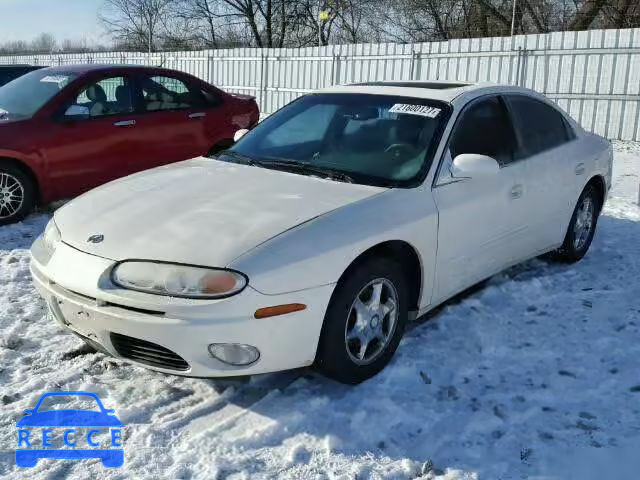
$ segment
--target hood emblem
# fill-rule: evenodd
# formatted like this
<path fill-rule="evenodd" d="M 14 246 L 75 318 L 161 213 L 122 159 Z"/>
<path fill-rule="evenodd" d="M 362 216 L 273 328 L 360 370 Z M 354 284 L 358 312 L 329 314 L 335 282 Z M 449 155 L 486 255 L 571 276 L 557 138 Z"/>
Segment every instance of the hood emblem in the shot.
<path fill-rule="evenodd" d="M 87 240 L 88 243 L 92 243 L 96 244 L 101 243 L 104 239 L 104 235 L 100 234 L 96 234 L 98 235 L 91 235 Z"/>

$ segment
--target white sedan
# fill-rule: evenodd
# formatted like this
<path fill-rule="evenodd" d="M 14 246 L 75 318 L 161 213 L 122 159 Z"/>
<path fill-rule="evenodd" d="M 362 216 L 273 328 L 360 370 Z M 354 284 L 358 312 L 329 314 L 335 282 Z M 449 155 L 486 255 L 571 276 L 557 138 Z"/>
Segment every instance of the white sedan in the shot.
<path fill-rule="evenodd" d="M 612 150 L 607 140 L 587 132 L 546 97 L 518 87 L 453 83 L 388 82 L 333 87 L 299 98 L 265 120 L 226 151 L 213 158 L 198 158 L 136 174 L 93 190 L 60 208 L 32 249 L 32 278 L 58 321 L 97 348 L 113 356 L 166 373 L 205 377 L 255 374 L 312 365 L 339 381 L 356 384 L 376 374 L 389 362 L 400 342 L 406 323 L 476 283 L 516 263 L 548 252 L 567 263 L 581 259 L 589 248 L 611 181 Z"/>

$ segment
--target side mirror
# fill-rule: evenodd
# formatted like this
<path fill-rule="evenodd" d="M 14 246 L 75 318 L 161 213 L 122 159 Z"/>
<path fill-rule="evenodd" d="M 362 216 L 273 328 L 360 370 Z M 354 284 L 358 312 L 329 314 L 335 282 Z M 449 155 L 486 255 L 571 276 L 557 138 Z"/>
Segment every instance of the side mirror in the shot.
<path fill-rule="evenodd" d="M 35 409 L 26 409 L 23 411 L 27 414 L 31 414 L 35 413 Z"/>
<path fill-rule="evenodd" d="M 497 161 L 493 158 L 485 155 L 477 154 L 460 154 L 454 158 L 451 169 L 452 176 L 455 178 L 471 178 L 486 177 L 494 175 L 499 171 L 500 167 Z"/>
<path fill-rule="evenodd" d="M 249 130 L 247 129 L 241 129 L 237 131 L 236 131 L 233 138 L 234 142 L 236 142 L 240 140 L 245 134 L 249 132 Z"/>
<path fill-rule="evenodd" d="M 90 117 L 90 111 L 88 107 L 79 105 L 71 105 L 65 112 L 64 117 L 70 119 L 85 119 Z"/>

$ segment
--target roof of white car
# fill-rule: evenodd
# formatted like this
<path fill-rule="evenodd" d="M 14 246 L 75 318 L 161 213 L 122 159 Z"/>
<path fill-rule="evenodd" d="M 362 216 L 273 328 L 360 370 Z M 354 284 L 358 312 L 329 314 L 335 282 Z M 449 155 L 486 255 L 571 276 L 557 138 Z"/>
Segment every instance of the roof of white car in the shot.
<path fill-rule="evenodd" d="M 343 85 L 337 85 L 325 88 L 318 91 L 324 93 L 366 93 L 370 94 L 404 96 L 408 97 L 432 99 L 446 102 L 450 102 L 463 94 L 473 92 L 477 94 L 486 91 L 495 91 L 496 89 L 515 90 L 523 90 L 517 87 L 489 83 L 473 83 L 438 81 L 385 81 L 381 82 L 372 82 Z"/>

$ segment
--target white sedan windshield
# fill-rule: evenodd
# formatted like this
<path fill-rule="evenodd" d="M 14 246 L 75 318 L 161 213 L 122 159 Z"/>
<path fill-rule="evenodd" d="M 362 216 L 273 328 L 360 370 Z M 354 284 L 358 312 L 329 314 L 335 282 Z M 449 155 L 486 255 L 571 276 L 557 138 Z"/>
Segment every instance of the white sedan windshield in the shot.
<path fill-rule="evenodd" d="M 449 105 L 437 101 L 406 97 L 360 94 L 315 94 L 303 97 L 282 109 L 264 121 L 232 148 L 231 152 L 256 161 L 268 168 L 284 168 L 290 166 L 310 168 L 310 175 L 323 169 L 348 176 L 349 180 L 361 183 L 395 186 L 404 186 L 412 182 L 428 169 L 436 147 L 449 114 Z"/>

